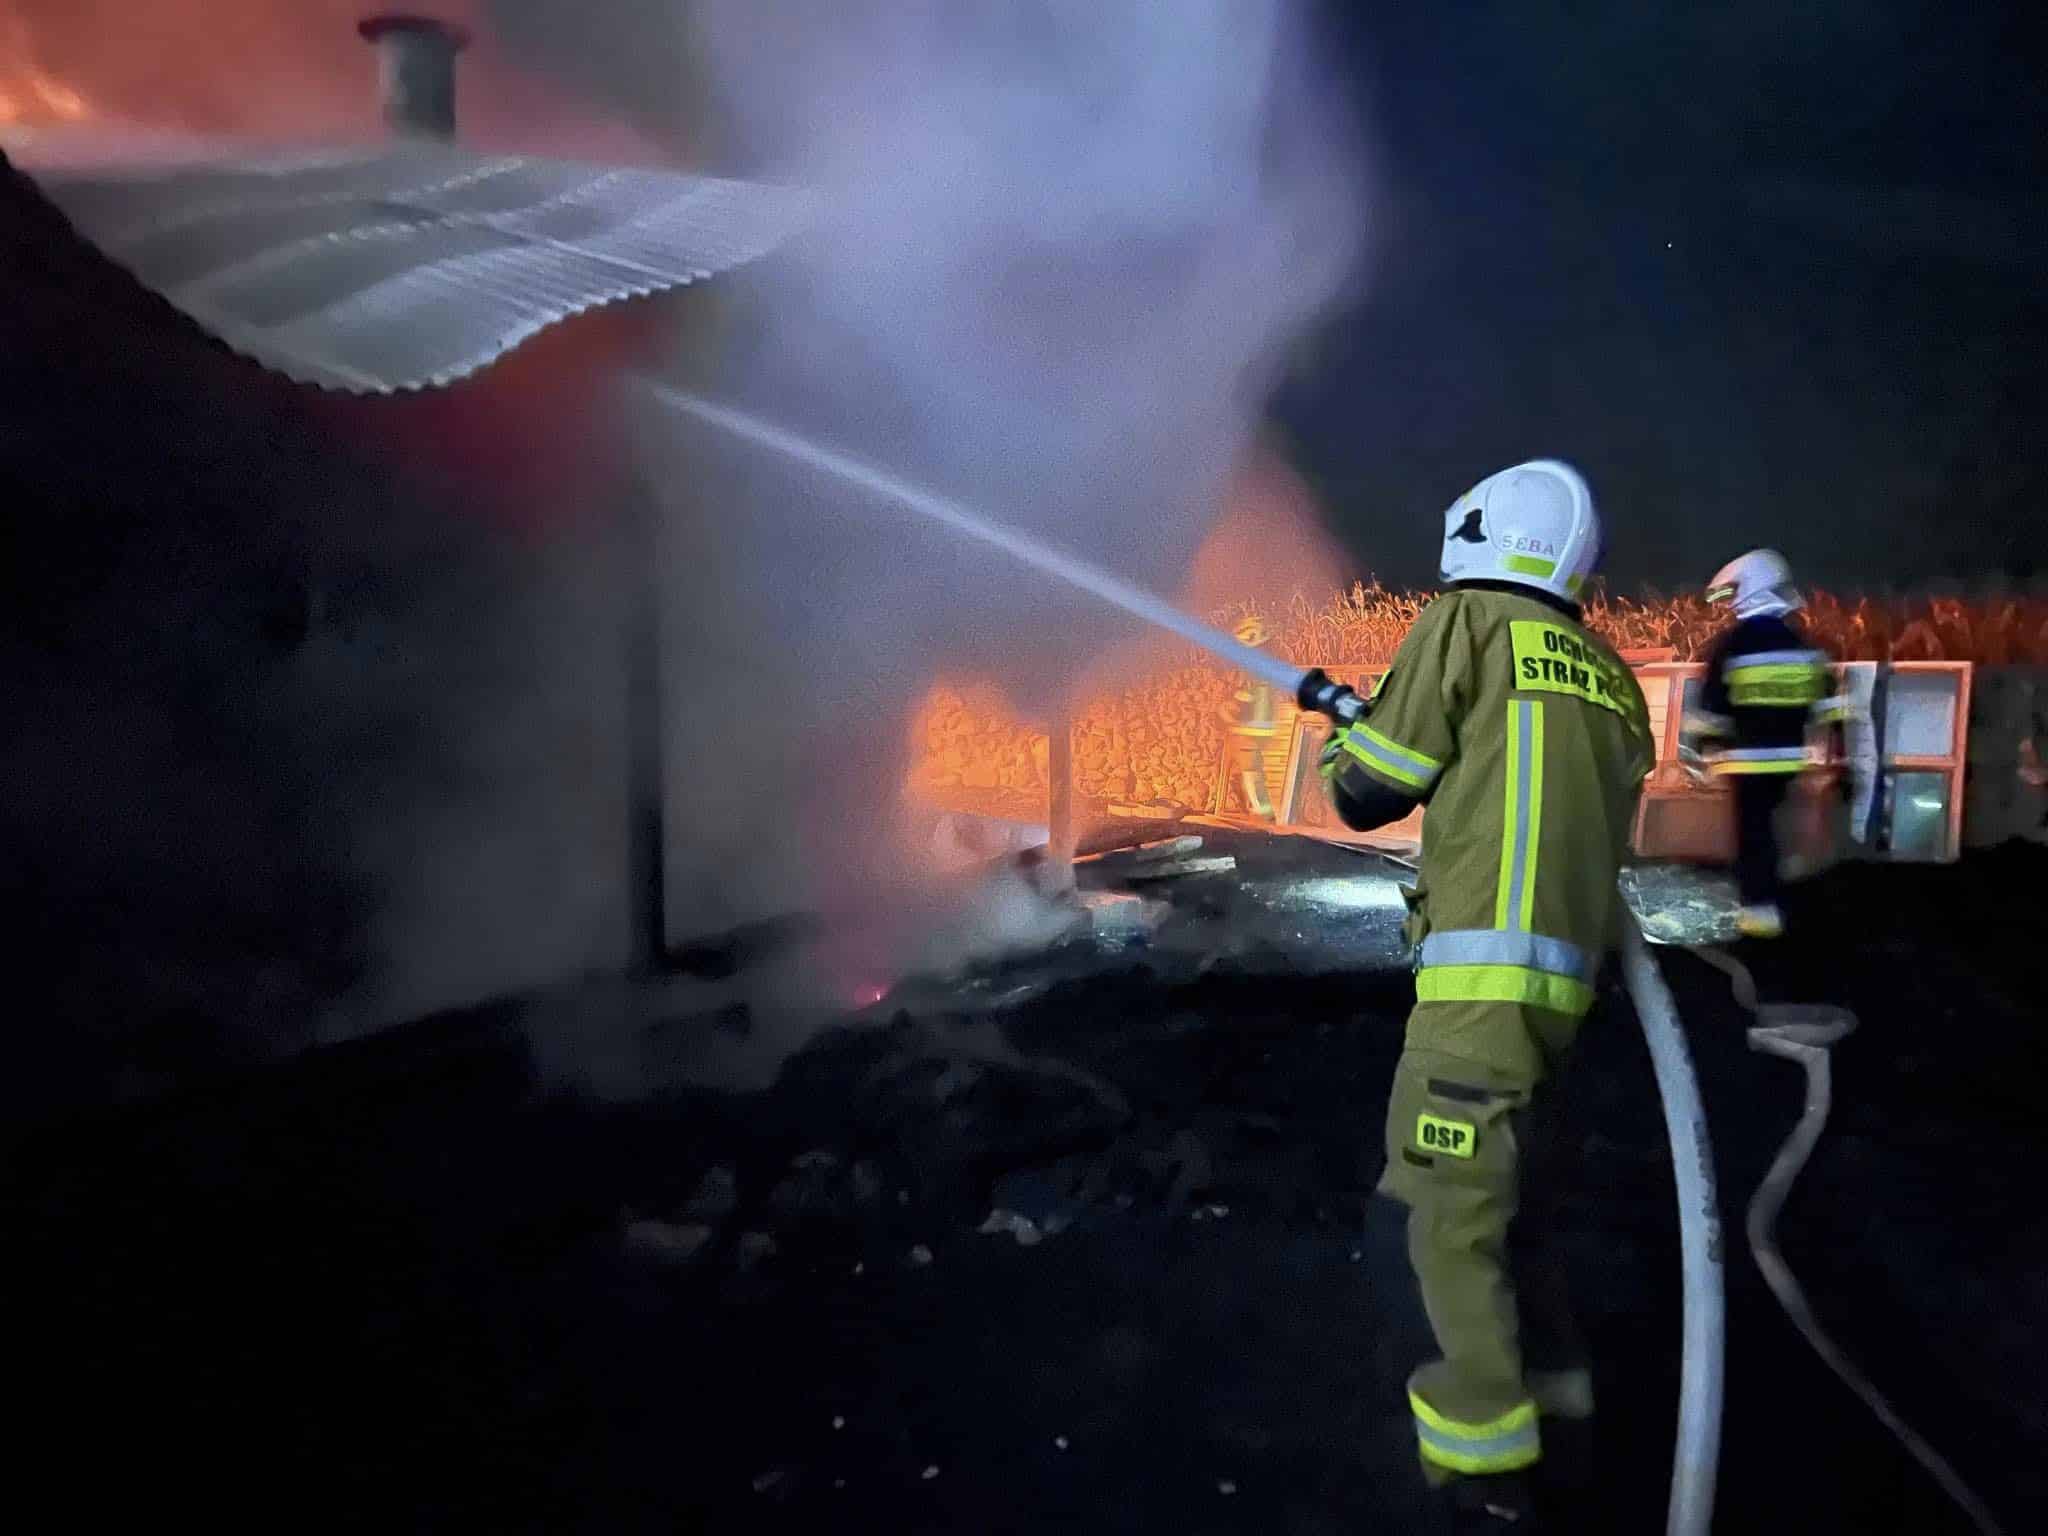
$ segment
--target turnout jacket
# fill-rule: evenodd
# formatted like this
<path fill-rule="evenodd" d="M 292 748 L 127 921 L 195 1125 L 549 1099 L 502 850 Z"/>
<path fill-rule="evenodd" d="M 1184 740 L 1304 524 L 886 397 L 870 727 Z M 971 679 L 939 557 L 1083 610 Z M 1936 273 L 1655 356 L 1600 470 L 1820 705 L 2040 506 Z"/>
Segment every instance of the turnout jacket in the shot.
<path fill-rule="evenodd" d="M 1796 774 L 1808 765 L 1807 738 L 1810 725 L 1837 722 L 1847 717 L 1846 702 L 1834 689 L 1829 656 L 1814 647 L 1786 615 L 1760 615 L 1737 621 L 1719 637 L 1708 654 L 1698 705 L 1685 719 L 1686 733 L 1708 748 L 1709 767 L 1717 774 Z"/>
<path fill-rule="evenodd" d="M 1403 642 L 1363 721 L 1337 730 L 1327 756 L 1329 786 L 1340 812 L 1353 819 L 1346 805 L 1385 804 L 1388 790 L 1428 804 L 1411 935 L 1418 939 L 1417 1002 L 1494 1002 L 1534 1006 L 1577 1017 L 1590 1008 L 1598 964 L 1615 931 L 1618 869 L 1627 848 L 1639 787 L 1654 764 L 1655 749 L 1642 692 L 1627 667 L 1567 611 L 1513 590 L 1459 588 L 1429 603 Z"/>

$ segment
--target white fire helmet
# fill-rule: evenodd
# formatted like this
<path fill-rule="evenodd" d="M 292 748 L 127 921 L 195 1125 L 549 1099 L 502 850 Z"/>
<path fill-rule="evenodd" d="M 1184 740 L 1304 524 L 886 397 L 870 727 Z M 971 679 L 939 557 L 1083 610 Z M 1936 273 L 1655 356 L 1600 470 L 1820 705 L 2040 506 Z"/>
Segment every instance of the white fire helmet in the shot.
<path fill-rule="evenodd" d="M 1803 596 L 1797 591 L 1789 563 L 1776 550 L 1758 549 L 1741 556 L 1715 573 L 1705 594 L 1710 603 L 1728 603 L 1737 618 L 1785 614 L 1804 606 Z"/>
<path fill-rule="evenodd" d="M 1520 464 L 1487 477 L 1457 499 L 1446 512 L 1440 578 L 1447 584 L 1479 580 L 1498 580 L 1526 586 L 1572 602 L 1579 601 L 1585 583 L 1597 568 L 1602 552 L 1601 528 L 1589 485 L 1575 469 L 1559 460 L 1542 459 Z"/>

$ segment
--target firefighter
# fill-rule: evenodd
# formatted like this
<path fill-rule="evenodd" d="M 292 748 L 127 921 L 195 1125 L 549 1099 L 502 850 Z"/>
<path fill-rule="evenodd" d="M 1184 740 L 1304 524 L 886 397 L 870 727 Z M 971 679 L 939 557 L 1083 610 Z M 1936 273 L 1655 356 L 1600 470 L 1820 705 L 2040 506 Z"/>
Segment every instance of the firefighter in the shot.
<path fill-rule="evenodd" d="M 1779 814 L 1791 785 L 1810 763 L 1809 732 L 1815 725 L 1838 728 L 1847 716 L 1845 700 L 1832 688 L 1829 656 L 1812 646 L 1792 617 L 1804 605 L 1786 560 L 1766 548 L 1743 555 L 1716 574 L 1706 593 L 1709 603 L 1729 606 L 1735 622 L 1718 638 L 1707 657 L 1699 702 L 1682 723 L 1687 739 L 1705 758 L 1710 774 L 1732 779 L 1737 817 L 1736 876 L 1739 890 L 1738 931 L 1747 938 L 1777 938 L 1782 932 Z"/>
<path fill-rule="evenodd" d="M 1229 767 L 1237 778 L 1247 813 L 1257 818 L 1271 821 L 1275 815 L 1267 790 L 1265 747 L 1276 725 L 1274 692 L 1270 684 L 1255 680 L 1236 691 L 1224 711 L 1229 728 Z M 1272 636 L 1263 619 L 1256 614 L 1248 614 L 1235 626 L 1234 637 L 1243 645 L 1258 648 L 1268 644 Z M 1228 792 L 1227 785 L 1218 789 L 1216 809 L 1224 809 Z"/>
<path fill-rule="evenodd" d="M 1627 667 L 1581 625 L 1579 597 L 1600 556 L 1600 529 L 1589 486 L 1571 466 L 1543 459 L 1496 473 L 1459 498 L 1445 516 L 1441 577 L 1450 589 L 1427 606 L 1402 644 L 1363 721 L 1336 729 L 1319 762 L 1337 813 L 1359 831 L 1394 822 L 1426 803 L 1420 878 L 1410 901 L 1417 993 L 1389 1103 L 1382 1193 L 1407 1206 L 1409 1256 L 1440 1355 L 1412 1375 L 1407 1394 L 1425 1475 L 1479 1529 L 1505 1528 L 1530 1514 L 1526 1469 L 1540 1458 L 1539 1416 L 1591 1417 L 1591 1377 L 1563 1298 L 1563 1275 L 1545 1225 L 1523 1201 L 1547 1193 L 1538 1164 L 1552 1146 L 1553 1081 L 1593 1000 L 1597 969 L 1623 918 L 1616 882 L 1641 784 L 1656 760 L 1643 695 Z"/>

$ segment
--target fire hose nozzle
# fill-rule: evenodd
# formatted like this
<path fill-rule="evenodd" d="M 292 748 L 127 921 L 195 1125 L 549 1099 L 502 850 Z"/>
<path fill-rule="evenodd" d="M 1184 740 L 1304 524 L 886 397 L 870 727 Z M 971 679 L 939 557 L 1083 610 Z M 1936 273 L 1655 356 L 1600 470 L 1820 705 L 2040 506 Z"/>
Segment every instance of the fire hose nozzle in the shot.
<path fill-rule="evenodd" d="M 1312 668 L 1303 675 L 1296 688 L 1296 702 L 1305 711 L 1322 714 L 1341 724 L 1350 724 L 1364 718 L 1368 709 L 1368 701 L 1349 686 L 1335 681 L 1321 668 Z"/>

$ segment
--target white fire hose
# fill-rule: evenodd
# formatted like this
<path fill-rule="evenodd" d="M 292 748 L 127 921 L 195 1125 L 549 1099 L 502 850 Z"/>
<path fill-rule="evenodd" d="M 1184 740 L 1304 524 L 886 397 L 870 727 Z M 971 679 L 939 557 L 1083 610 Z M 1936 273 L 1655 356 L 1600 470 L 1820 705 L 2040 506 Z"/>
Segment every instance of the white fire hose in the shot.
<path fill-rule="evenodd" d="M 1749 972 L 1732 958 L 1704 947 L 1693 952 L 1730 976 L 1738 1002 L 1759 1020 L 1746 1035 L 1751 1049 L 1799 1063 L 1807 1074 L 1803 1112 L 1748 1206 L 1746 1233 L 1756 1264 L 1787 1316 L 1817 1354 L 1862 1401 L 1985 1536 L 2002 1536 L 2001 1528 L 1985 1504 L 1929 1443 L 1904 1423 L 1885 1398 L 1821 1328 L 1797 1280 L 1775 1244 L 1775 1222 L 1795 1180 L 1821 1137 L 1831 1104 L 1831 1048 L 1855 1029 L 1857 1020 L 1848 1010 L 1830 1006 L 1760 1005 Z"/>
<path fill-rule="evenodd" d="M 1683 1347 L 1677 1433 L 1666 1530 L 1668 1536 L 1707 1536 L 1712 1519 L 1721 1431 L 1724 1372 L 1724 1320 L 1723 1249 L 1712 1152 L 1699 1085 L 1672 996 L 1640 930 L 1624 905 L 1623 972 L 1651 1055 L 1667 1129 L 1678 1196 L 1683 1270 Z"/>

